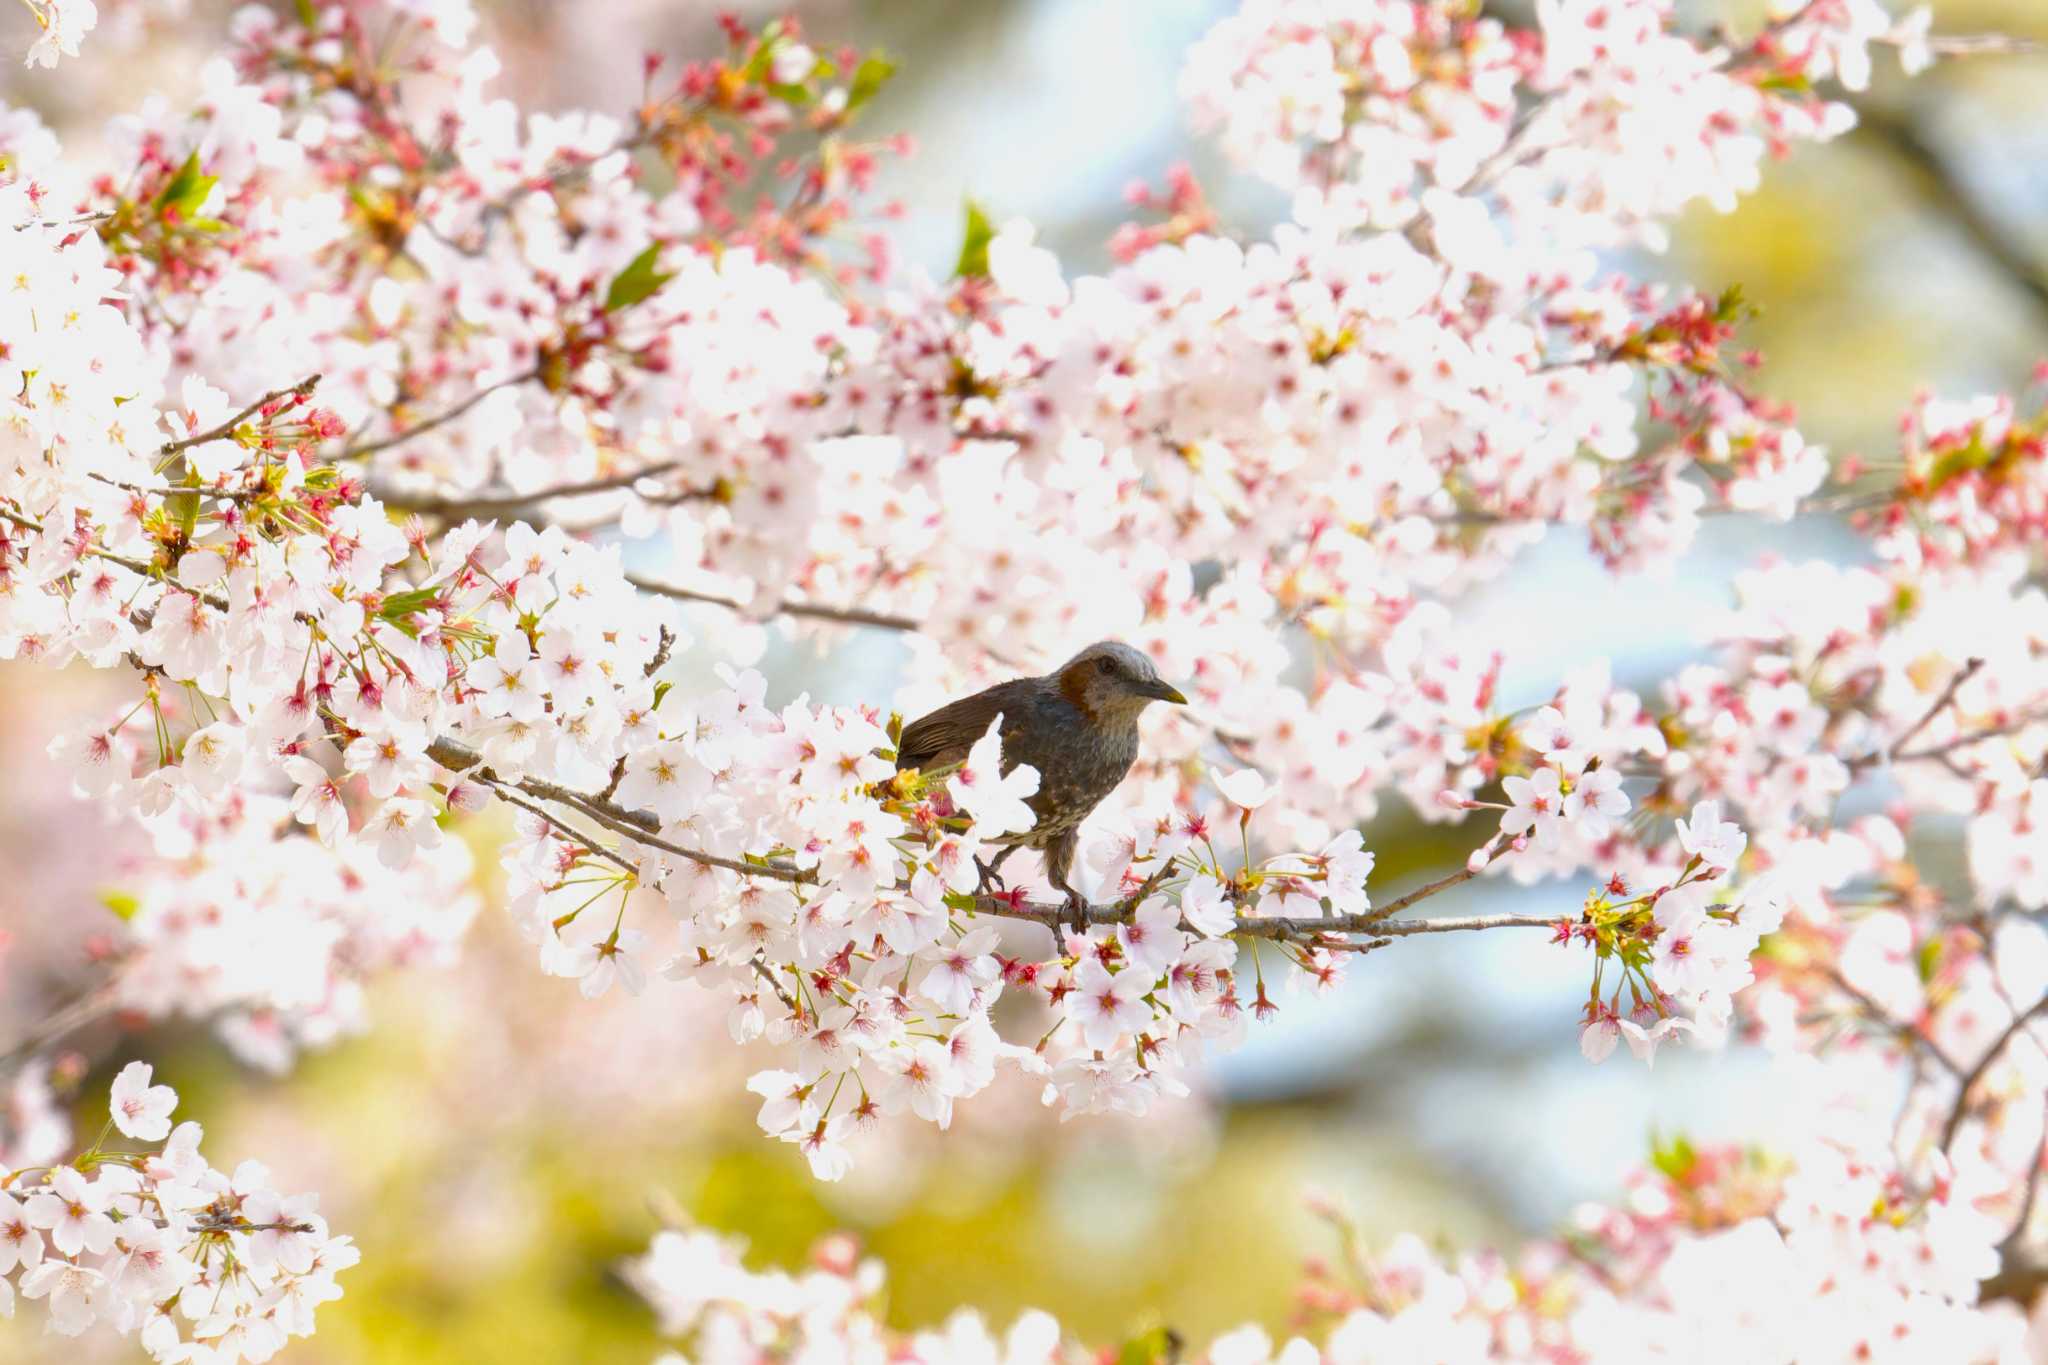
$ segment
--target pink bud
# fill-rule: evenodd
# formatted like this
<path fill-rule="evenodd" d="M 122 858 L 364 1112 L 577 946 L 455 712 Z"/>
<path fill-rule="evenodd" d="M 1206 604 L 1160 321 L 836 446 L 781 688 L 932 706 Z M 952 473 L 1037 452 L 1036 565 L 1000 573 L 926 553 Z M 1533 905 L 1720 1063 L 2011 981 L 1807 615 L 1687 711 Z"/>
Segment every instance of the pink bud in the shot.
<path fill-rule="evenodd" d="M 1474 850 L 1468 857 L 1466 861 L 1466 867 L 1469 872 L 1476 874 L 1482 871 L 1491 861 L 1491 846 L 1483 846 Z"/>

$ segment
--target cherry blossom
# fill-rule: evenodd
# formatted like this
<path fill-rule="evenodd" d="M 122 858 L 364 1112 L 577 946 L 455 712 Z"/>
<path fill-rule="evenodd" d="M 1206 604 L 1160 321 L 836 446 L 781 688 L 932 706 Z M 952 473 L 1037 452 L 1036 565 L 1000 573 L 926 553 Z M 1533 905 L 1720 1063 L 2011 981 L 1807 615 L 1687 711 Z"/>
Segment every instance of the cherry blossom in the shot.
<path fill-rule="evenodd" d="M 0 1168 L 0 1311 L 11 1311 L 16 1298 L 44 1303 L 50 1330 L 77 1337 L 98 1325 L 139 1338 L 155 1359 L 263 1360 L 292 1336 L 312 1333 L 312 1306 L 339 1296 L 334 1277 L 358 1259 L 350 1238 L 330 1235 L 313 1195 L 283 1196 L 270 1187 L 262 1166 L 246 1161 L 229 1176 L 201 1158 L 198 1124 L 169 1125 L 178 1098 L 170 1086 L 150 1085 L 151 1067 L 133 1061 L 118 1074 L 109 1103 L 121 1135 L 161 1146 L 141 1151 L 115 1151 L 98 1142 L 55 1166 Z"/>
<path fill-rule="evenodd" d="M 364 1025 L 364 981 L 389 968 L 450 961 L 474 912 L 469 839 L 495 838 L 507 913 L 542 974 L 591 997 L 689 984 L 717 993 L 732 1037 L 773 1054 L 751 1082 L 762 1130 L 835 1180 L 878 1110 L 942 1126 L 1010 1071 L 1062 1113 L 1146 1113 L 1214 1049 L 1410 935 L 1537 927 L 1591 977 L 1556 1018 L 1591 1060 L 1749 1038 L 1820 1064 L 1859 1048 L 1903 1100 L 1887 1150 L 1799 1149 L 1767 1177 L 1695 1152 L 1581 1230 L 1618 1270 L 1584 1274 L 1554 1247 L 1517 1268 L 1400 1246 L 1315 1345 L 1233 1333 L 1213 1360 L 1409 1358 L 1489 1349 L 1644 1358 L 1693 1350 L 1717 1300 L 1754 1301 L 1757 1318 L 1712 1324 L 1729 1355 L 1767 1357 L 1794 1303 L 1819 1305 L 1790 1358 L 1851 1354 L 1874 1332 L 2004 1350 L 2010 1326 L 1974 1297 L 2029 1214 L 2040 1149 L 2042 947 L 2024 912 L 2046 905 L 2048 421 L 2019 397 L 1917 400 L 1903 423 L 1897 475 L 1858 503 L 1856 567 L 1773 558 L 1739 575 L 1696 660 L 1635 693 L 1601 660 L 1575 661 L 1528 706 L 1502 699 L 1506 653 L 1461 628 L 1457 602 L 1555 529 L 1621 575 L 1672 569 L 1711 512 L 1777 523 L 1814 506 L 1834 458 L 1737 375 L 1741 294 L 1649 282 L 1633 261 L 1698 204 L 1724 210 L 1758 184 L 1762 159 L 1846 132 L 1876 45 L 1917 70 L 1945 45 L 1873 0 L 1778 5 L 1750 35 L 1693 33 L 1662 0 L 1544 1 L 1525 30 L 1466 4 L 1247 0 L 1189 51 L 1180 94 L 1227 162 L 1288 196 L 1270 231 L 1225 226 L 1188 172 L 1140 195 L 1103 274 L 1071 273 L 1028 222 L 971 220 L 955 274 L 896 273 L 871 190 L 896 141 L 856 123 L 887 67 L 821 49 L 789 22 L 723 25 L 724 49 L 663 69 L 629 110 L 522 117 L 462 0 L 316 0 L 235 15 L 188 108 L 151 98 L 116 117 L 90 158 L 23 117 L 5 133 L 0 453 L 0 660 L 117 679 L 119 703 L 50 746 L 124 852 L 103 959 L 106 999 L 135 1018 L 204 1017 L 241 1059 L 270 1070 Z M 267 1358 L 310 1321 L 354 1253 L 305 1200 L 208 1167 L 146 1066 L 114 1082 L 114 1127 L 159 1153 L 72 1152 L 43 1070 L 24 1068 L 1 1141 L 0 1255 L 60 1331 L 108 1321 L 163 1358 Z M 1058 907 L 982 875 L 988 850 L 1030 838 L 1038 772 L 1003 766 L 999 719 L 951 771 L 896 772 L 901 716 L 1113 634 L 1145 650 L 1193 703 L 1146 719 L 1141 762 L 1082 831 L 1094 902 Z M 700 1277 L 662 1311 L 674 1330 L 877 1332 L 847 1256 L 801 1280 L 753 1275 L 721 1244 L 676 1232 L 637 1274 Z M 855 628 L 904 638 L 902 687 L 853 706 L 781 698 L 753 665 L 771 631 L 835 642 Z M 1378 886 L 1363 826 L 1393 802 L 1460 829 L 1463 868 L 1413 889 Z M 97 12 L 85 0 L 34 0 L 32 63 L 75 55 Z M 1967 889 L 1943 888 L 1909 837 L 1923 815 L 1964 828 Z M 1432 896 L 1525 885 L 1540 914 L 1426 915 Z M 999 1359 L 994 1337 L 966 1321 L 907 1349 Z M 1036 1361 L 1066 1348 L 1048 1318 L 999 1348 Z M 1742 1218 L 1678 1206 L 1754 1179 Z M 188 1308 L 187 1265 L 222 1289 Z"/>

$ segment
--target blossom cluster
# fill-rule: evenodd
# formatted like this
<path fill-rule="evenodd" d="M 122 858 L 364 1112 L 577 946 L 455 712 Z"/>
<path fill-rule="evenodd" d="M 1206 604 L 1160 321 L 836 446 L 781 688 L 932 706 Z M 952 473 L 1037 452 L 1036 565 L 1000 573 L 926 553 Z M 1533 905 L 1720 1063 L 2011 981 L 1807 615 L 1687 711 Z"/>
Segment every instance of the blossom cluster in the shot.
<path fill-rule="evenodd" d="M 2001 1225 L 1975 1208 L 1959 1183 L 1929 1198 L 1907 1193 L 1885 1153 L 1820 1141 L 1787 1157 L 1734 1148 L 1697 1149 L 1680 1139 L 1661 1146 L 1620 1207 L 1585 1206 L 1561 1236 L 1533 1243 L 1511 1257 L 1488 1251 L 1448 1258 L 1411 1235 L 1369 1254 L 1346 1218 L 1325 1207 L 1342 1236 L 1345 1255 L 1314 1267 L 1300 1291 L 1301 1334 L 1277 1342 L 1262 1326 L 1246 1325 L 1190 1350 L 1164 1329 L 1103 1349 L 1078 1342 L 1050 1314 L 1029 1311 L 1000 1332 L 967 1308 L 936 1328 L 897 1333 L 879 1316 L 885 1272 L 845 1235 L 822 1241 L 799 1272 L 750 1269 L 737 1242 L 695 1229 L 663 1230 L 624 1273 L 655 1311 L 662 1331 L 685 1348 L 660 1360 L 718 1365 L 754 1360 L 766 1342 L 809 1361 L 893 1360 L 1001 1365 L 1077 1365 L 1102 1359 L 1211 1365 L 1358 1365 L 1387 1360 L 1616 1363 L 1649 1360 L 1945 1360 L 1992 1365 L 2029 1359 L 2029 1323 L 2009 1305 L 1978 1305 L 1976 1279 L 1992 1260 Z"/>
<path fill-rule="evenodd" d="M 442 840 L 402 871 L 393 871 L 371 840 L 338 840 L 329 848 L 298 823 L 284 794 L 253 791 L 202 816 L 184 808 L 157 822 L 151 854 L 121 869 L 124 884 L 136 888 L 105 897 L 120 925 L 92 943 L 112 973 L 112 1006 L 130 1016 L 152 1019 L 180 1016 L 211 1020 L 228 1048 L 244 1063 L 275 1073 L 288 1070 L 299 1052 L 363 1032 L 368 1024 L 363 987 L 377 974 L 405 966 L 448 966 L 478 907 L 468 849 L 460 840 Z"/>
<path fill-rule="evenodd" d="M 350 1237 L 331 1234 L 314 1195 L 279 1193 L 262 1164 L 246 1160 L 229 1173 L 216 1169 L 201 1155 L 202 1129 L 194 1122 L 171 1123 L 178 1096 L 169 1086 L 152 1084 L 152 1067 L 132 1061 L 114 1079 L 108 1124 L 95 1144 L 60 1164 L 0 1169 L 0 1316 L 13 1316 L 18 1298 L 44 1301 L 50 1330 L 75 1337 L 98 1325 L 133 1336 L 159 1361 L 258 1362 L 272 1359 L 291 1337 L 311 1335 L 316 1307 L 341 1295 L 335 1277 L 359 1259 Z M 119 1151 L 106 1145 L 114 1134 L 143 1146 Z"/>
<path fill-rule="evenodd" d="M 1909 1091 L 1921 1150 L 1889 1167 L 1916 1218 L 1965 1194 L 2011 1205 L 2040 1161 L 2037 942 L 2009 908 L 2048 904 L 2048 599 L 2042 592 L 2044 421 L 2005 399 L 1915 407 L 1902 477 L 1863 506 L 1869 565 L 1767 564 L 1742 577 L 1711 657 L 1640 693 L 1589 663 L 1531 708 L 1502 701 L 1502 656 L 1459 631 L 1452 603 L 1557 525 L 1576 528 L 1617 573 L 1672 567 L 1711 508 L 1784 521 L 1822 489 L 1830 457 L 1742 383 L 1740 293 L 1648 286 L 1617 263 L 1696 200 L 1724 208 L 1755 185 L 1761 160 L 1851 124 L 1815 83 L 1864 84 L 1874 43 L 1923 63 L 1927 24 L 1858 0 L 1793 5 L 1742 45 L 1685 34 L 1664 0 L 1547 1 L 1521 32 L 1451 0 L 1252 0 L 1192 52 L 1182 93 L 1236 165 L 1289 191 L 1286 220 L 1248 242 L 1226 235 L 1185 174 L 1104 275 L 1071 277 L 1028 225 L 973 213 L 951 278 L 894 271 L 873 177 L 901 141 L 854 136 L 888 61 L 812 45 L 797 25 L 721 23 L 716 54 L 647 73 L 630 115 L 522 113 L 463 0 L 318 0 L 240 11 L 191 108 L 149 99 L 108 130 L 114 174 L 84 169 L 25 111 L 0 121 L 0 658 L 114 671 L 124 700 L 52 747 L 97 806 L 147 837 L 103 946 L 120 1008 L 215 1018 L 239 1055 L 271 1068 L 359 1023 L 367 974 L 446 954 L 472 913 L 456 822 L 502 802 L 508 908 L 544 971 L 594 996 L 668 976 L 722 991 L 732 1037 L 782 1050 L 753 1080 L 763 1129 L 838 1176 L 854 1135 L 892 1114 L 936 1124 L 1014 1067 L 1064 1113 L 1138 1111 L 1278 1004 L 1267 975 L 1328 989 L 1365 953 L 1410 933 L 1535 924 L 1593 963 L 1580 1040 L 1589 1057 L 1730 1036 L 1864 1054 Z M 986 878 L 985 856 L 1030 832 L 1037 776 L 986 735 L 957 769 L 896 772 L 897 710 L 770 702 L 755 659 L 767 621 L 902 631 L 912 646 L 900 713 L 1113 634 L 1141 647 L 1194 705 L 1147 721 L 1142 762 L 1087 831 L 1085 906 L 1056 907 Z M 1433 821 L 1498 810 L 1462 873 L 1374 908 L 1361 825 L 1391 792 Z M 1800 1208 L 1667 1245 L 1659 1265 L 1791 1264 L 1777 1283 L 1844 1283 Z M 1491 873 L 1584 886 L 1540 916 L 1404 919 L 1424 895 Z M 116 1230 L 161 1196 L 95 1148 L 55 1194 Z M 1968 912 L 1929 887 L 1906 841 L 1919 814 L 1967 823 Z M 1502 1280 L 1417 1264 L 1414 1294 L 1450 1315 L 1507 1313 Z M 1608 1316 L 1643 1343 L 1685 1341 L 1688 1284 Z M 228 1335 L 262 1350 L 279 1276 L 249 1270 Z M 38 60 L 74 53 L 91 5 L 37 0 Z M 1924 1306 L 1969 1317 L 1965 1282 L 1883 1279 L 1870 1295 Z M 674 1321 L 738 1343 L 767 1328 L 697 1298 Z M 849 1269 L 813 1277 L 828 1332 L 861 1311 Z M 1397 1355 L 1387 1298 L 1329 1338 Z M 813 1290 L 725 1268 L 792 1321 Z M 1929 1253 L 1950 1269 L 1979 1263 L 1975 1224 Z M 1840 817 L 1863 781 L 1898 796 L 1883 812 Z M 80 1277 L 56 1320 L 104 1315 Z M 721 660 L 714 681 L 680 667 L 682 648 Z"/>

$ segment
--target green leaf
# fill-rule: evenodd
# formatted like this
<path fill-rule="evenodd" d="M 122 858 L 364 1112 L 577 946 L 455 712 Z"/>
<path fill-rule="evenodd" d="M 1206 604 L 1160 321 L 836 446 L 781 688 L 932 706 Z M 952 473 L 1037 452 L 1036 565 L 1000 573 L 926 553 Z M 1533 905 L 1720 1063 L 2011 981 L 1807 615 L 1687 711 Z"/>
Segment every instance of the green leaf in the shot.
<path fill-rule="evenodd" d="M 798 107 L 808 105 L 814 98 L 810 90 L 803 85 L 789 84 L 777 84 L 770 87 L 770 93 L 787 104 Z"/>
<path fill-rule="evenodd" d="M 1734 284 L 1725 289 L 1717 300 L 1716 319 L 1724 323 L 1732 323 L 1755 314 L 1756 310 L 1747 303 L 1741 284 Z"/>
<path fill-rule="evenodd" d="M 1182 1342 L 1178 1334 L 1166 1327 L 1160 1325 L 1125 1342 L 1118 1354 L 1117 1365 L 1173 1365 L 1181 1358 Z"/>
<path fill-rule="evenodd" d="M 876 95 L 896 71 L 895 64 L 878 51 L 865 56 L 856 70 L 848 88 L 846 109 L 849 113 L 859 108 Z"/>
<path fill-rule="evenodd" d="M 970 199 L 965 202 L 965 217 L 963 241 L 954 272 L 956 278 L 985 278 L 988 274 L 988 246 L 995 234 L 993 226 L 983 210 L 974 200 Z"/>
<path fill-rule="evenodd" d="M 1930 938 L 1921 946 L 1916 955 L 1916 966 L 1919 978 L 1923 984 L 1931 983 L 1940 965 L 1943 952 L 1942 940 L 1938 938 Z"/>
<path fill-rule="evenodd" d="M 303 26 L 309 29 L 315 29 L 317 25 L 317 14 L 312 0 L 295 0 L 295 5 L 297 16 Z"/>
<path fill-rule="evenodd" d="M 1945 453 L 1934 460 L 1928 472 L 1926 483 L 1928 494 L 1937 493 L 1950 481 L 1966 473 L 1988 467 L 1995 461 L 1996 455 L 1983 441 L 1982 433 L 1980 429 L 1972 432 L 1969 444 Z"/>
<path fill-rule="evenodd" d="M 1812 94 L 1813 87 L 1809 79 L 1803 74 L 1796 72 L 1772 73 L 1755 83 L 1759 90 L 1794 94 Z"/>
<path fill-rule="evenodd" d="M 653 294 L 673 276 L 673 272 L 661 272 L 655 268 L 661 244 L 651 243 L 626 266 L 612 281 L 605 296 L 604 311 L 612 312 L 635 305 Z"/>
<path fill-rule="evenodd" d="M 181 219 L 191 219 L 218 181 L 218 177 L 201 174 L 198 153 L 195 149 L 159 193 L 153 203 L 159 218 L 174 214 Z"/>
<path fill-rule="evenodd" d="M 1697 1161 L 1697 1152 L 1686 1138 L 1682 1135 L 1672 1138 L 1668 1143 L 1653 1137 L 1651 1147 L 1651 1161 L 1655 1168 L 1674 1181 L 1683 1181 L 1693 1169 Z"/>
<path fill-rule="evenodd" d="M 182 532 L 184 541 L 189 544 L 195 532 L 201 503 L 199 492 L 175 492 L 166 496 L 164 505 L 167 513 Z M 184 455 L 179 455 L 167 471 L 167 482 L 174 486 L 196 486 L 197 479 Z"/>
<path fill-rule="evenodd" d="M 119 919 L 125 922 L 131 920 L 140 910 L 140 901 L 136 896 L 126 891 L 110 890 L 101 892 L 100 899 L 103 905 Z"/>
<path fill-rule="evenodd" d="M 662 701 L 671 689 L 673 684 L 669 681 L 664 680 L 657 683 L 654 690 L 654 696 L 652 709 L 658 710 Z"/>
<path fill-rule="evenodd" d="M 755 49 L 741 70 L 742 77 L 750 83 L 759 82 L 767 74 L 777 50 L 783 44 L 782 21 L 778 19 L 771 21 L 761 29 Z"/>
<path fill-rule="evenodd" d="M 409 616 L 425 608 L 438 597 L 438 588 L 419 588 L 393 593 L 384 598 L 378 613 L 381 618 L 393 621 Z"/>

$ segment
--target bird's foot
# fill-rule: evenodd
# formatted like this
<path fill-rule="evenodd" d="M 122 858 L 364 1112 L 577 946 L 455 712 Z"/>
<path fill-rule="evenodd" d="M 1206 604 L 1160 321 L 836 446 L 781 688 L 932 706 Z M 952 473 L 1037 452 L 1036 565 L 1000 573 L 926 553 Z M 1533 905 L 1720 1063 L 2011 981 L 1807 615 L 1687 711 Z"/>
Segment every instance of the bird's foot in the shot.
<path fill-rule="evenodd" d="M 1071 917 L 1073 927 L 1077 933 L 1085 935 L 1089 929 L 1088 902 L 1081 894 L 1069 888 L 1066 892 L 1065 909 Z"/>
<path fill-rule="evenodd" d="M 999 892 L 1006 889 L 1006 882 L 999 870 L 1000 858 L 994 863 L 984 862 L 980 857 L 975 857 L 974 862 L 980 876 L 977 895 L 992 891 Z"/>

